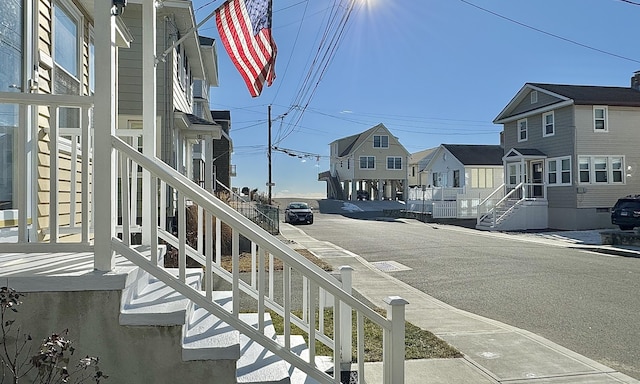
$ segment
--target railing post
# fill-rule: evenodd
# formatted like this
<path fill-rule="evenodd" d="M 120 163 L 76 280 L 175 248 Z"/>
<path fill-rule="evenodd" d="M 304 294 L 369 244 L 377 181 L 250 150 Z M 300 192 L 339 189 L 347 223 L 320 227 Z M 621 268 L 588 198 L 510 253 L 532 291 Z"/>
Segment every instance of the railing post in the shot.
<path fill-rule="evenodd" d="M 352 311 L 350 306 L 341 301 L 340 304 L 340 311 L 341 319 L 340 317 L 342 335 L 341 336 L 341 364 L 346 365 L 349 367 L 352 361 Z M 341 266 L 339 269 L 341 277 L 342 287 L 344 291 L 351 295 L 352 293 L 352 276 L 353 268 L 350 266 Z"/>
<path fill-rule="evenodd" d="M 409 302 L 398 296 L 390 296 L 384 299 L 387 306 L 387 318 L 391 323 L 391 330 L 385 334 L 383 350 L 384 370 L 384 384 L 400 384 L 404 383 L 405 338 L 405 306 Z"/>
<path fill-rule="evenodd" d="M 94 195 L 93 204 L 95 221 L 94 226 L 94 268 L 100 271 L 110 271 L 115 267 L 114 252 L 111 248 L 111 239 L 115 233 L 115 205 L 113 201 L 115 194 L 115 158 L 112 145 L 105 145 L 111 142 L 111 138 L 115 133 L 117 81 L 116 74 L 116 42 L 115 25 L 116 19 L 111 14 L 112 2 L 98 1 L 94 3 L 95 13 L 94 29 L 95 33 L 95 61 L 101 65 L 100 70 L 96 72 L 95 103 L 95 117 L 94 142 L 99 145 L 94 145 L 93 174 Z"/>

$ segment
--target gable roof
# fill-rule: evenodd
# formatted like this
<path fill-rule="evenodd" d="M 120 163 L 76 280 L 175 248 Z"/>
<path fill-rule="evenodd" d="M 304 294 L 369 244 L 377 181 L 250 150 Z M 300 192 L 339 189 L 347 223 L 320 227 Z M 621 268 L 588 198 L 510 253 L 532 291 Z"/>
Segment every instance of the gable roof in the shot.
<path fill-rule="evenodd" d="M 365 131 L 358 134 L 335 140 L 330 144 L 338 143 L 338 152 L 337 157 L 343 157 L 349 155 L 362 145 L 372 134 L 381 128 L 389 134 L 389 136 L 394 138 L 384 124 L 380 123 L 375 126 Z M 409 153 L 405 149 L 405 152 Z"/>
<path fill-rule="evenodd" d="M 408 162 L 410 164 L 416 164 L 425 159 L 426 158 L 430 158 L 434 154 L 437 149 L 437 147 L 433 147 L 435 148 L 431 148 L 420 151 L 410 154 Z"/>
<path fill-rule="evenodd" d="M 503 147 L 499 145 L 471 145 L 449 144 L 442 144 L 442 146 L 464 165 L 475 165 L 498 166 L 502 166 L 503 164 L 502 160 L 504 153 Z"/>
<path fill-rule="evenodd" d="M 628 106 L 640 106 L 640 91 L 627 87 L 595 86 L 573 85 L 546 84 L 538 83 L 530 83 L 531 85 L 565 97 L 573 100 L 575 105 L 605 105 Z"/>
<path fill-rule="evenodd" d="M 596 86 L 555 84 L 535 83 L 526 83 L 494 120 L 493 123 L 503 123 L 524 117 L 528 114 L 546 112 L 561 106 L 576 105 L 600 105 L 640 107 L 640 91 L 630 87 Z M 549 104 L 532 105 L 531 109 L 514 113 L 514 110 L 533 90 L 545 93 L 557 99 L 557 101 Z"/>

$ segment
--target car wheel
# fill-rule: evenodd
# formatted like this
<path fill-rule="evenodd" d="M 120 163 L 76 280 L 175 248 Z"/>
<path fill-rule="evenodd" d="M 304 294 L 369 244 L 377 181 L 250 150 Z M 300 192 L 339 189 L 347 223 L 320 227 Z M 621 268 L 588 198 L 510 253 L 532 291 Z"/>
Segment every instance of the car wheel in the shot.
<path fill-rule="evenodd" d="M 631 230 L 635 227 L 628 225 L 619 225 L 619 228 L 622 230 Z"/>
<path fill-rule="evenodd" d="M 310 219 L 312 220 L 308 220 L 310 221 L 307 223 L 312 224 L 313 224 L 313 219 Z"/>

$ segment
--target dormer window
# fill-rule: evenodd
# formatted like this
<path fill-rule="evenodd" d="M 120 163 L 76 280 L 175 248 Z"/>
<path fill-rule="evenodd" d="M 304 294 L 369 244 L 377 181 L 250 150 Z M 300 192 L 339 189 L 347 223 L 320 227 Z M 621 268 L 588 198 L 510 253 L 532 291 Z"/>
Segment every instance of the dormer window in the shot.
<path fill-rule="evenodd" d="M 374 144 L 373 142 L 373 147 L 376 148 L 388 148 L 389 146 L 389 137 L 386 135 L 374 135 L 373 138 Z"/>

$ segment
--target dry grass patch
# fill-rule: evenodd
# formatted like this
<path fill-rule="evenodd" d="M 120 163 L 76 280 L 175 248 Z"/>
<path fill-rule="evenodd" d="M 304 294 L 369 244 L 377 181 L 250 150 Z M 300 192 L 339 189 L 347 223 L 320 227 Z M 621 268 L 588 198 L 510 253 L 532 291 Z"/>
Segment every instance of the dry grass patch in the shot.
<path fill-rule="evenodd" d="M 331 265 L 318 258 L 312 253 L 306 249 L 296 249 L 295 251 L 326 271 L 332 271 L 333 269 Z M 239 272 L 251 272 L 251 253 L 242 253 L 239 257 Z M 221 266 L 228 271 L 231 272 L 232 264 L 232 256 L 223 256 L 221 260 Z M 274 262 L 274 271 L 283 271 L 283 262 L 275 257 Z M 268 268 L 269 257 L 265 255 L 265 268 Z"/>
<path fill-rule="evenodd" d="M 405 359 L 455 358 L 463 357 L 461 353 L 444 341 L 440 339 L 430 332 L 422 329 L 406 321 L 405 326 Z M 364 327 L 364 354 L 365 362 L 373 362 L 382 361 L 383 347 L 383 333 L 381 328 L 370 320 L 365 318 Z M 327 336 L 333 334 L 333 309 L 325 309 L 324 332 Z M 353 340 L 352 349 L 353 353 L 352 360 L 357 361 L 356 337 L 357 333 L 357 316 L 354 310 L 352 314 L 352 330 Z M 284 334 L 283 318 L 271 311 L 272 321 L 277 334 Z M 316 355 L 333 356 L 333 351 L 318 341 L 316 347 Z M 291 334 L 303 335 L 308 344 L 307 334 L 292 324 Z M 377 307 L 376 312 L 386 317 L 386 311 Z M 294 316 L 302 317 L 302 311 L 293 311 Z"/>

